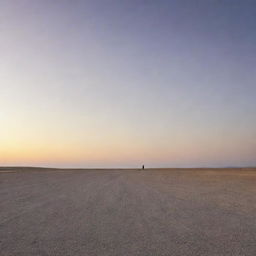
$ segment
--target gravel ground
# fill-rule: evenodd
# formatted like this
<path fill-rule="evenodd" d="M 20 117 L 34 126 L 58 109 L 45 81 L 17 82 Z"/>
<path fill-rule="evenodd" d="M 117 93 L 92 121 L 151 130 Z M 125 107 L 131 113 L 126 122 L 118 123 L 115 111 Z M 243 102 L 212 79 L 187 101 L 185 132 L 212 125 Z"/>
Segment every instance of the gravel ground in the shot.
<path fill-rule="evenodd" d="M 84 255 L 152 256 L 165 255 L 214 255 L 219 256 L 226 255 L 256 255 L 256 169 L 168 169 L 122 170 L 77 170 L 13 168 L 0 168 L 0 256 L 21 255 L 27 256 L 34 255 L 69 256 Z"/>

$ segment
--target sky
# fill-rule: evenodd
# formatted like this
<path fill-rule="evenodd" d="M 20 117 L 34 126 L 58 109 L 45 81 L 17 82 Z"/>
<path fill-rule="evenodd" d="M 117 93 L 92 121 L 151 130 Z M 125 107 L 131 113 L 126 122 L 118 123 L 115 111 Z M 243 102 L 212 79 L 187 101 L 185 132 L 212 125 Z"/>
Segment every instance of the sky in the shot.
<path fill-rule="evenodd" d="M 244 0 L 147 0 L 100 0 L 58 0 L 54 1 L 46 0 L 0 0 L 0 165 L 50 166 L 57 167 L 137 167 L 143 164 L 148 167 L 256 166 L 256 1 Z"/>

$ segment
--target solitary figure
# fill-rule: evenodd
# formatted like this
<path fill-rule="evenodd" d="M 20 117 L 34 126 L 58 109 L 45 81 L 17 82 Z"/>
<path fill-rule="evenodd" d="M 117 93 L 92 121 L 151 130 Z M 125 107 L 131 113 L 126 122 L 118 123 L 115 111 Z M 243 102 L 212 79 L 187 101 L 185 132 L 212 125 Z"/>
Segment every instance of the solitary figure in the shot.
<path fill-rule="evenodd" d="M 144 165 L 142 165 L 142 170 L 144 170 Z"/>

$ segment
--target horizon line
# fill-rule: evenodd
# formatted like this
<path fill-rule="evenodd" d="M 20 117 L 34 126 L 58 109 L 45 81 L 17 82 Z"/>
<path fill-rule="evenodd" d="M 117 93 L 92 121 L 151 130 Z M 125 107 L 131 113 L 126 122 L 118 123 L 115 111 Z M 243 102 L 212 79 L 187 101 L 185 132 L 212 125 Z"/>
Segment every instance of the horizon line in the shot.
<path fill-rule="evenodd" d="M 45 169 L 58 169 L 77 170 L 125 170 L 142 169 L 142 167 L 141 166 L 136 168 L 136 167 L 131 168 L 127 167 L 91 167 L 93 168 L 87 167 L 54 167 L 36 166 L 32 166 L 14 165 L 12 166 L 9 165 L 5 166 L 0 166 L 0 170 L 3 169 L 20 168 L 24 169 L 25 168 L 34 169 L 32 168 Z M 256 166 L 221 166 L 217 167 L 209 166 L 186 167 L 146 167 L 146 166 L 143 168 L 148 169 L 235 169 L 256 168 Z"/>

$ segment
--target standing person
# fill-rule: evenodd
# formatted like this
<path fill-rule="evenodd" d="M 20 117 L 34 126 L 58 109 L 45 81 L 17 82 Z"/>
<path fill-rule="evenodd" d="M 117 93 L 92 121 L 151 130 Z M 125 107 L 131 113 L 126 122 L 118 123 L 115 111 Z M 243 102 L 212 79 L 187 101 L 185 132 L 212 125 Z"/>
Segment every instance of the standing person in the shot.
<path fill-rule="evenodd" d="M 142 169 L 144 170 L 144 165 L 142 165 Z"/>

